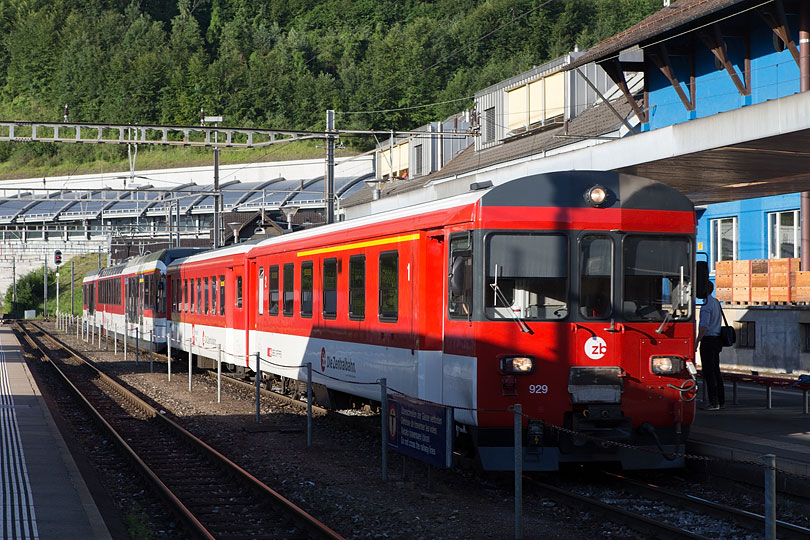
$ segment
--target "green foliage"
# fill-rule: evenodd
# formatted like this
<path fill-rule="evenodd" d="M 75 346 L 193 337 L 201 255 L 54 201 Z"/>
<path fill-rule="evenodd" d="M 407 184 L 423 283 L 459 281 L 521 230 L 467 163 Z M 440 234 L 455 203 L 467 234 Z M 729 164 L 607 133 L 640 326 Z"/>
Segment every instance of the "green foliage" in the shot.
<path fill-rule="evenodd" d="M 574 49 L 585 48 L 628 27 L 661 7 L 660 0 L 482 0 L 467 2 L 451 0 L 182 0 L 167 2 L 155 0 L 0 0 L 0 119 L 61 120 L 65 103 L 70 106 L 70 120 L 90 122 L 196 124 L 200 110 L 225 116 L 227 124 L 284 129 L 316 129 L 324 127 L 324 110 L 363 111 L 396 109 L 471 97 L 476 91 Z M 121 152 L 97 147 L 89 151 L 61 145 L 0 145 L 0 162 L 35 168 L 66 161 L 79 164 L 113 159 Z M 338 115 L 338 128 L 411 128 L 443 117 L 472 103 L 471 101 L 385 113 Z"/>

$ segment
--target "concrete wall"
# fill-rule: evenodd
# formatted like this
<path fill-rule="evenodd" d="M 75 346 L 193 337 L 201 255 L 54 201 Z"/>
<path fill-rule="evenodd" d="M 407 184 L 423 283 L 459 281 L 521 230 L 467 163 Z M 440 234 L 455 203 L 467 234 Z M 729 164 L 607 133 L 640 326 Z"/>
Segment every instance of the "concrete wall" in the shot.
<path fill-rule="evenodd" d="M 745 370 L 757 370 L 761 372 L 788 373 L 810 373 L 810 352 L 804 351 L 810 320 L 810 306 L 734 306 L 724 305 L 723 309 L 728 322 L 734 326 L 738 335 L 737 345 L 724 349 L 721 353 L 721 367 Z M 748 348 L 741 345 L 740 327 L 742 322 L 753 322 L 755 327 L 755 347 Z"/>

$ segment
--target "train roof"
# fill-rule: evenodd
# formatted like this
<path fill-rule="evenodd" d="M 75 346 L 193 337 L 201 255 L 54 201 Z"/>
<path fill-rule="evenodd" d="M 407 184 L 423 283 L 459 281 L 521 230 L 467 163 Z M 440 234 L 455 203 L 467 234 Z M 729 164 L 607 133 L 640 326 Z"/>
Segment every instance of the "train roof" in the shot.
<path fill-rule="evenodd" d="M 240 254 L 272 245 L 315 238 L 326 233 L 337 234 L 366 226 L 441 212 L 447 217 L 453 210 L 476 204 L 482 207 L 551 207 L 590 208 L 585 196 L 589 188 L 598 185 L 604 187 L 608 196 L 602 207 L 641 210 L 663 210 L 693 212 L 694 206 L 688 198 L 676 190 L 664 184 L 645 178 L 618 172 L 585 170 L 544 173 L 514 179 L 495 186 L 481 186 L 467 193 L 412 206 L 405 207 L 352 220 L 314 228 L 256 241 L 242 243 L 177 259 L 177 263 L 198 262 L 220 257 Z M 467 219 L 472 219 L 474 214 L 465 214 Z"/>
<path fill-rule="evenodd" d="M 606 187 L 608 198 L 602 207 L 641 210 L 665 210 L 694 212 L 694 205 L 685 195 L 666 185 L 647 178 L 617 172 L 584 170 L 544 173 L 514 179 L 492 187 L 480 186 L 468 193 L 411 206 L 327 226 L 310 229 L 262 240 L 256 247 L 268 246 L 292 240 L 303 240 L 321 235 L 326 232 L 338 233 L 369 225 L 459 208 L 476 203 L 483 207 L 503 206 L 510 207 L 553 207 L 590 208 L 585 196 L 586 191 L 595 185 Z"/>
<path fill-rule="evenodd" d="M 157 251 L 139 256 L 133 257 L 113 266 L 92 270 L 86 273 L 83 281 L 90 281 L 119 275 L 127 273 L 135 273 L 160 268 L 164 268 L 170 264 L 175 260 L 181 258 L 197 253 L 205 251 L 205 248 L 171 248 Z"/>
<path fill-rule="evenodd" d="M 616 208 L 640 210 L 694 211 L 694 206 L 690 199 L 670 186 L 642 177 L 612 171 L 562 171 L 519 178 L 497 186 L 486 192 L 481 199 L 480 206 L 589 208 L 585 193 L 595 185 L 600 185 L 607 190 L 607 199 L 601 208 Z"/>

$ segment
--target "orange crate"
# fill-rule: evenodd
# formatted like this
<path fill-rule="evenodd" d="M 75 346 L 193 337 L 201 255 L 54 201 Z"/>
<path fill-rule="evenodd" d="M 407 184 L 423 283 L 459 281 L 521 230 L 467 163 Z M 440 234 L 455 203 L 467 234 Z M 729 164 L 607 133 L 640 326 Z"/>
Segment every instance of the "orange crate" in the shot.
<path fill-rule="evenodd" d="M 800 268 L 800 259 L 796 258 L 784 258 L 780 259 L 769 259 L 769 271 L 772 273 L 779 273 L 798 272 Z"/>
<path fill-rule="evenodd" d="M 751 273 L 768 273 L 769 269 L 769 263 L 768 259 L 759 259 L 751 261 Z"/>
<path fill-rule="evenodd" d="M 800 286 L 793 289 L 794 296 L 793 300 L 799 302 L 810 302 L 810 286 Z"/>
<path fill-rule="evenodd" d="M 718 274 L 729 275 L 733 273 L 733 261 L 719 261 L 715 263 L 715 273 Z"/>
<path fill-rule="evenodd" d="M 795 285 L 796 281 L 795 273 L 788 274 L 782 273 L 770 273 L 770 287 L 787 287 L 793 285 Z"/>
<path fill-rule="evenodd" d="M 736 260 L 732 261 L 733 265 L 733 274 L 745 274 L 751 272 L 751 260 Z"/>
<path fill-rule="evenodd" d="M 716 275 L 715 280 L 715 284 L 718 289 L 723 288 L 729 288 L 733 287 L 733 279 L 732 275 Z"/>
<path fill-rule="evenodd" d="M 790 294 L 790 287 L 770 287 L 770 302 L 787 302 L 791 301 Z"/>
<path fill-rule="evenodd" d="M 770 284 L 770 275 L 766 273 L 751 273 L 751 287 L 768 287 Z"/>
<path fill-rule="evenodd" d="M 736 288 L 739 287 L 747 287 L 751 286 L 751 274 L 743 273 L 734 273 L 732 281 L 733 281 L 732 286 Z"/>
<path fill-rule="evenodd" d="M 732 302 L 738 302 L 747 303 L 751 302 L 751 289 L 748 287 L 734 287 L 732 294 Z"/>
<path fill-rule="evenodd" d="M 766 303 L 770 301 L 769 292 L 769 287 L 756 287 L 751 289 L 751 302 Z"/>
<path fill-rule="evenodd" d="M 796 287 L 810 287 L 810 271 L 800 271 L 796 273 Z"/>
<path fill-rule="evenodd" d="M 731 302 L 733 297 L 733 289 L 730 287 L 718 287 L 715 291 L 715 295 L 717 300 L 721 302 Z M 808 296 L 810 299 L 810 287 L 808 287 Z"/>

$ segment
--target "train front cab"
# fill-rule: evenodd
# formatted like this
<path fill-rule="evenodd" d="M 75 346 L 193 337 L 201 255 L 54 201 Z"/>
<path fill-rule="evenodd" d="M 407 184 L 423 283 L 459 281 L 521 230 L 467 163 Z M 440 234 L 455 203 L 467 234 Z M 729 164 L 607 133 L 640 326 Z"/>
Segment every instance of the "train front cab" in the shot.
<path fill-rule="evenodd" d="M 654 210 L 648 200 L 633 212 L 626 196 L 624 209 L 603 212 L 581 204 L 590 184 L 587 177 L 573 181 L 582 208 L 566 209 L 540 204 L 530 212 L 520 207 L 482 208 L 481 229 L 451 231 L 448 237 L 448 291 L 444 357 L 474 356 L 477 363 L 475 389 L 477 400 L 476 424 L 469 429 L 484 470 L 511 470 L 514 462 L 513 406 L 521 403 L 525 470 L 557 470 L 563 463 L 616 462 L 626 469 L 682 467 L 683 459 L 672 454 L 682 451 L 694 413 L 695 384 L 693 359 L 694 331 L 694 215 L 690 203 L 672 190 L 643 181 L 639 191 L 650 184 L 656 203 L 669 193 L 671 211 Z M 623 178 L 605 188 L 617 194 L 642 180 Z"/>

